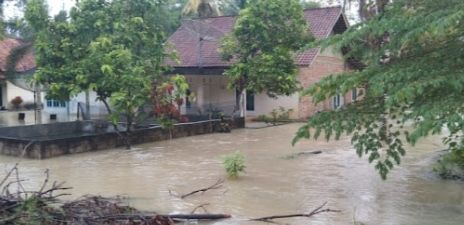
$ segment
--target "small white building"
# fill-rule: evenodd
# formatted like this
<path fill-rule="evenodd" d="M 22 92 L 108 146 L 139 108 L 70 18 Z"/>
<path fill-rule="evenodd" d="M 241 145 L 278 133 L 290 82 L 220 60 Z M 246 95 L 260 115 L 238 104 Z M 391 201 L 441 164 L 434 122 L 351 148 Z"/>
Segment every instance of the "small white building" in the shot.
<path fill-rule="evenodd" d="M 9 38 L 0 41 L 0 107 L 3 111 L 20 110 L 27 111 L 37 109 L 42 115 L 45 123 L 50 114 L 55 114 L 58 121 L 67 121 L 77 119 L 79 104 L 84 112 L 89 108 L 91 117 L 101 117 L 106 115 L 107 111 L 103 103 L 96 101 L 96 92 L 89 91 L 87 98 L 86 93 L 81 93 L 66 102 L 59 101 L 51 99 L 46 99 L 46 94 L 44 90 L 37 91 L 26 79 L 31 77 L 36 68 L 35 59 L 32 50 L 23 56 L 16 65 L 16 77 L 6 77 L 6 68 L 8 57 L 12 50 L 25 44 L 22 40 Z M 19 109 L 15 109 L 14 105 L 10 101 L 19 96 L 22 100 Z M 88 101 L 88 107 L 86 104 Z M 40 107 L 41 102 L 42 108 Z"/>

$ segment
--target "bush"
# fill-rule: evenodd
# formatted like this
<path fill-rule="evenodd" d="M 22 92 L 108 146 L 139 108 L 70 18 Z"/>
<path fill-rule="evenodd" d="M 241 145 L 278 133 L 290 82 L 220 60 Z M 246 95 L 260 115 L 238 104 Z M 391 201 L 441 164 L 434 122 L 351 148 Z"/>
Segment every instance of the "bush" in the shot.
<path fill-rule="evenodd" d="M 453 150 L 452 150 L 447 153 L 448 154 L 443 155 L 441 159 L 439 160 L 438 161 L 433 170 L 441 176 L 442 178 L 447 179 L 464 179 L 464 148 Z"/>
<path fill-rule="evenodd" d="M 32 110 L 35 109 L 36 104 L 33 102 L 25 102 L 22 104 L 24 109 L 28 110 Z M 38 104 L 37 106 L 39 108 L 40 108 Z"/>
<path fill-rule="evenodd" d="M 16 97 L 12 99 L 10 103 L 12 104 L 15 109 L 18 109 L 21 104 L 23 103 L 23 99 L 19 96 L 16 96 Z"/>
<path fill-rule="evenodd" d="M 265 115 L 260 115 L 254 120 L 256 121 L 268 123 L 273 123 L 271 124 L 276 125 L 278 123 L 282 123 L 289 122 L 291 121 L 290 116 L 290 115 L 293 111 L 293 109 L 285 109 L 284 107 L 280 106 L 279 108 L 272 110 L 271 114 L 270 112 L 270 117 Z"/>
<path fill-rule="evenodd" d="M 245 163 L 245 158 L 241 153 L 237 151 L 237 152 L 227 155 L 223 158 L 223 162 L 225 169 L 227 173 L 230 178 L 236 178 L 238 177 L 240 173 L 244 172 L 245 168 L 246 168 Z"/>
<path fill-rule="evenodd" d="M 261 122 L 269 123 L 271 120 L 271 118 L 265 115 L 261 115 L 257 116 L 254 120 L 254 121 Z"/>

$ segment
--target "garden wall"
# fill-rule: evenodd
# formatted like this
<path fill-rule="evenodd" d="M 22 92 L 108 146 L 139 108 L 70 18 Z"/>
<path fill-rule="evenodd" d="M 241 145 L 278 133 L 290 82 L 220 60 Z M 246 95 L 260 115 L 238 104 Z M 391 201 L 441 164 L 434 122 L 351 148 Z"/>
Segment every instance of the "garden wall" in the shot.
<path fill-rule="evenodd" d="M 0 128 L 0 154 L 14 156 L 37 159 L 44 159 L 63 155 L 94 151 L 114 148 L 119 147 L 124 145 L 123 139 L 115 132 L 110 124 L 100 121 L 77 121 L 72 122 L 13 127 L 8 127 Z M 173 128 L 171 132 L 158 126 L 134 130 L 131 136 L 131 144 L 137 144 L 165 140 L 172 138 L 177 138 L 211 133 L 220 131 L 221 124 L 221 120 L 209 120 L 196 122 L 176 124 Z M 234 121 L 230 120 L 227 121 L 231 128 L 240 128 L 244 127 L 243 117 Z M 126 135 L 123 131 L 122 135 Z"/>

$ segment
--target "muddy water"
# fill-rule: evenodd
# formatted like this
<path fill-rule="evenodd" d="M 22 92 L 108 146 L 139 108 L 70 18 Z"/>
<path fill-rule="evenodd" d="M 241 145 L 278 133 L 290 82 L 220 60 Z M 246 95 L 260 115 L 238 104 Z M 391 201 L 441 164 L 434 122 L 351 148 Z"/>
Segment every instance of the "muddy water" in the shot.
<path fill-rule="evenodd" d="M 136 146 L 132 151 L 119 149 L 61 157 L 43 161 L 21 160 L 21 175 L 30 179 L 26 185 L 30 187 L 36 186 L 41 182 L 44 168 L 49 168 L 52 172 L 52 179 L 63 181 L 75 188 L 71 191 L 75 197 L 85 194 L 98 194 L 106 196 L 122 195 L 128 196 L 130 204 L 142 209 L 155 210 L 162 213 L 181 212 L 190 212 L 197 204 L 208 203 L 208 212 L 232 214 L 235 218 L 210 224 L 261 224 L 243 221 L 246 218 L 300 212 L 306 212 L 327 201 L 330 208 L 343 210 L 341 213 L 319 215 L 312 220 L 290 219 L 283 221 L 294 224 L 353 224 L 354 220 L 363 224 L 400 225 L 464 225 L 464 182 L 442 181 L 431 173 L 431 166 L 437 155 L 437 150 L 442 149 L 439 138 L 430 138 L 409 149 L 408 154 L 402 165 L 393 172 L 387 181 L 382 181 L 374 170 L 372 165 L 368 165 L 366 159 L 359 159 L 351 148 L 348 138 L 335 142 L 327 143 L 323 141 L 305 141 L 292 148 L 290 142 L 299 124 L 292 124 L 273 128 L 236 130 L 231 134 L 216 134 L 199 136 Z M 237 180 L 227 180 L 222 189 L 214 190 L 182 200 L 169 194 L 169 192 L 182 194 L 212 184 L 218 179 L 226 176 L 221 161 L 221 156 L 239 150 L 246 156 L 247 166 L 246 174 Z M 0 174 L 13 165 L 18 159 L 0 156 Z M 296 152 L 322 150 L 323 154 L 303 156 L 293 159 L 286 159 L 285 156 Z"/>

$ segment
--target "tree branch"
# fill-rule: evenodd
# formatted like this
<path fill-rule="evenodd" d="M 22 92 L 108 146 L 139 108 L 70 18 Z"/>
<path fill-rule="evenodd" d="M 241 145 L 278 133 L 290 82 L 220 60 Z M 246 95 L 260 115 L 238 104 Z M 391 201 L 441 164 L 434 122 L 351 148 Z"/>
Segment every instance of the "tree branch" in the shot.
<path fill-rule="evenodd" d="M 200 192 L 204 192 L 203 193 L 209 190 L 222 188 L 222 184 L 224 183 L 224 179 L 219 179 L 217 182 L 212 185 L 208 187 L 199 189 L 186 194 L 180 196 L 180 198 L 184 199 L 185 198 Z"/>
<path fill-rule="evenodd" d="M 309 213 L 305 214 L 294 214 L 282 215 L 278 215 L 263 217 L 258 218 L 250 219 L 250 221 L 258 221 L 272 223 L 276 223 L 272 220 L 277 219 L 286 218 L 301 217 L 305 217 L 309 218 L 315 215 L 322 213 L 337 212 L 337 213 L 342 211 L 338 210 L 333 210 L 329 208 L 323 208 L 326 206 L 327 202 L 325 202 L 325 203 L 315 209 Z"/>

